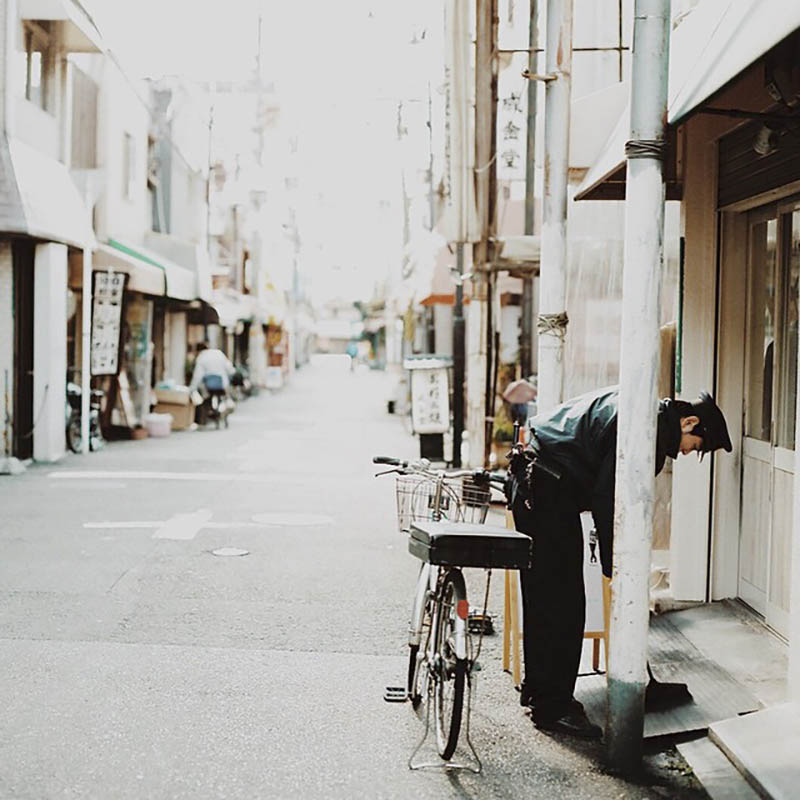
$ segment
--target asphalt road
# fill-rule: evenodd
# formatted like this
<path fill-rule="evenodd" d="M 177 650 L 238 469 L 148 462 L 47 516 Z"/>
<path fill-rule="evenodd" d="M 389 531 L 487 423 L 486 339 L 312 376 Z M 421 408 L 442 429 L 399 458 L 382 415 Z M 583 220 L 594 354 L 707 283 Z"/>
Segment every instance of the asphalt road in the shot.
<path fill-rule="evenodd" d="M 681 764 L 669 752 L 653 754 L 641 779 L 627 782 L 604 772 L 602 744 L 565 742 L 537 731 L 520 709 L 509 677 L 500 670 L 500 635 L 486 639 L 472 718 L 472 739 L 483 762 L 483 774 L 435 770 L 410 772 L 406 763 L 424 728 L 410 707 L 382 702 L 383 687 L 402 682 L 406 664 L 405 629 L 417 565 L 394 527 L 393 481 L 373 479 L 373 453 L 415 457 L 416 443 L 400 419 L 385 414 L 391 377 L 370 371 L 351 373 L 341 361 L 328 359 L 302 369 L 281 392 L 246 400 L 231 418 L 230 429 L 174 433 L 169 438 L 113 443 L 101 452 L 32 467 L 20 477 L 0 477 L 0 798 L 512 798 L 619 798 L 704 797 L 688 783 Z M 501 628 L 502 585 L 496 576 L 490 606 Z M 481 575 L 470 577 L 473 603 L 483 587 Z M 220 548 L 247 550 L 246 556 L 213 555 Z"/>

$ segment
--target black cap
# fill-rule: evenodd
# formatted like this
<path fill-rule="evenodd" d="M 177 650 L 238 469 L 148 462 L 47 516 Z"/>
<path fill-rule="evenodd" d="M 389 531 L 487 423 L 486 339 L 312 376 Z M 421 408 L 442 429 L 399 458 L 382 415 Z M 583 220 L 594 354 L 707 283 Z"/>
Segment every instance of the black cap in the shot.
<path fill-rule="evenodd" d="M 702 451 L 707 452 L 723 449 L 727 452 L 732 452 L 732 446 L 724 416 L 712 397 L 706 392 L 702 392 L 697 400 L 691 403 L 692 413 L 699 418 L 702 431 L 701 435 L 703 440 Z"/>

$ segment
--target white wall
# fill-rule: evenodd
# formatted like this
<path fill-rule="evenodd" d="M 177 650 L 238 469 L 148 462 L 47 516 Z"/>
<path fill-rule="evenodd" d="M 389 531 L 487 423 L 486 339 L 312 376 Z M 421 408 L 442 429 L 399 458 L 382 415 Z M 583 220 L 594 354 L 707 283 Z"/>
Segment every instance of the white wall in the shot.
<path fill-rule="evenodd" d="M 14 335 L 13 300 L 13 274 L 12 247 L 10 241 L 2 241 L 0 245 L 0 456 L 11 453 L 12 448 L 10 424 L 8 430 L 9 441 L 4 442 L 3 437 L 6 431 L 6 413 L 5 404 L 6 374 L 8 378 L 8 413 L 13 420 L 14 381 L 13 360 Z"/>
<path fill-rule="evenodd" d="M 98 103 L 98 165 L 104 172 L 104 189 L 99 198 L 96 211 L 96 232 L 99 239 L 116 238 L 136 243 L 141 242 L 150 225 L 150 211 L 146 179 L 149 114 L 141 98 L 142 94 L 137 92 L 109 60 L 93 69 L 90 74 L 99 84 Z M 133 136 L 135 147 L 135 188 L 131 199 L 126 198 L 124 187 L 124 133 Z"/>
<path fill-rule="evenodd" d="M 57 160 L 60 154 L 58 122 L 54 116 L 23 97 L 17 97 L 16 103 L 13 135 L 38 150 L 52 158 Z"/>
<path fill-rule="evenodd" d="M 33 400 L 34 422 L 33 448 L 35 461 L 49 462 L 57 460 L 63 456 L 65 449 L 65 401 L 67 359 L 65 334 L 67 321 L 67 246 L 59 244 L 49 243 L 36 245 L 34 267 L 34 377 Z"/>
<path fill-rule="evenodd" d="M 453 356 L 453 306 L 438 303 L 433 306 L 434 310 L 435 342 L 435 351 L 437 354 Z"/>

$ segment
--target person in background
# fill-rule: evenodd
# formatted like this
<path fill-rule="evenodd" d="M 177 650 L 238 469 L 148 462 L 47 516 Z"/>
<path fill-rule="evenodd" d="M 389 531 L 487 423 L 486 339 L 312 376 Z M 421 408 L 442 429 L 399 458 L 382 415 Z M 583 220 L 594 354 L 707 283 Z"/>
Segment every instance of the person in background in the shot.
<path fill-rule="evenodd" d="M 533 567 L 521 573 L 524 616 L 524 654 L 525 676 L 519 702 L 531 707 L 534 724 L 542 729 L 583 738 L 601 738 L 601 728 L 590 721 L 573 694 L 581 657 L 585 616 L 585 595 L 583 579 L 583 536 L 580 513 L 592 511 L 603 574 L 611 578 L 617 434 L 618 386 L 584 394 L 528 421 L 530 436 L 527 448 L 513 450 L 506 489 L 517 530 L 533 537 Z M 668 398 L 660 402 L 657 419 L 657 436 L 654 466 L 657 475 L 667 459 L 695 452 L 701 457 L 720 448 L 730 453 L 732 448 L 724 416 L 710 395 L 704 392 L 693 403 Z M 652 677 L 646 692 L 647 707 L 691 701 L 686 684 L 656 682 Z"/>
<path fill-rule="evenodd" d="M 209 346 L 208 342 L 204 341 L 198 345 L 190 387 L 191 391 L 198 390 L 202 392 L 205 378 L 209 376 L 220 376 L 226 393 L 230 385 L 230 379 L 235 372 L 235 368 L 225 354 L 220 350 Z"/>
<path fill-rule="evenodd" d="M 350 369 L 352 372 L 355 368 L 356 360 L 358 356 L 358 346 L 355 341 L 351 340 L 348 344 L 346 349 L 346 353 L 350 358 Z"/>

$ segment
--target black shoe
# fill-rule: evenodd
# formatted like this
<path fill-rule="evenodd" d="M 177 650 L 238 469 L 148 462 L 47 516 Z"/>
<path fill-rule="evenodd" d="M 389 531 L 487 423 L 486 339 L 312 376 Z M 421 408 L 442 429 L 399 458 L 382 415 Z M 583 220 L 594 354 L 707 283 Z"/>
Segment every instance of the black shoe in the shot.
<path fill-rule="evenodd" d="M 534 714 L 534 723 L 539 729 L 555 733 L 560 733 L 584 739 L 597 740 L 602 737 L 602 729 L 597 725 L 591 722 L 582 709 L 578 710 L 573 704 L 561 717 L 553 719 L 539 719 Z"/>
<path fill-rule="evenodd" d="M 685 683 L 677 683 L 661 682 L 651 678 L 646 688 L 645 695 L 645 711 L 663 710 L 693 702 L 693 698 Z"/>
<path fill-rule="evenodd" d="M 519 701 L 521 706 L 526 707 L 533 707 L 533 699 L 532 692 L 526 688 L 523 683 L 520 690 L 520 696 Z"/>

